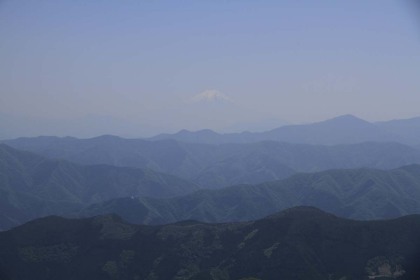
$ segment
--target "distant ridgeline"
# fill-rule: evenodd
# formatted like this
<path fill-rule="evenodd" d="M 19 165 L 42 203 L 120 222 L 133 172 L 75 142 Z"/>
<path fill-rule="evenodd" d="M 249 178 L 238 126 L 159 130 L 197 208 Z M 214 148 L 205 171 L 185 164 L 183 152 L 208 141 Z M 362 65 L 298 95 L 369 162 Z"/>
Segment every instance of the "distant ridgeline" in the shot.
<path fill-rule="evenodd" d="M 116 166 L 149 169 L 177 176 L 195 183 L 204 188 L 215 189 L 237 184 L 254 184 L 286 178 L 298 172 L 314 172 L 332 169 L 346 169 L 363 167 L 381 169 L 390 169 L 416 163 L 420 164 L 420 150 L 414 147 L 395 142 L 384 142 L 386 138 L 380 138 L 384 141 L 329 145 L 298 144 L 274 141 L 266 141 L 242 144 L 238 143 L 216 144 L 215 145 L 183 142 L 169 139 L 152 141 L 139 139 L 125 139 L 114 136 L 102 136 L 97 138 L 85 139 L 49 137 L 25 138 L 5 141 L 3 142 L 17 149 L 29 151 L 50 158 L 63 159 L 81 164 L 104 164 Z M 325 133 L 331 136 L 336 131 Z"/>
<path fill-rule="evenodd" d="M 293 143 L 324 145 L 351 144 L 365 142 L 398 142 L 410 145 L 420 145 L 420 117 L 409 119 L 396 120 L 372 123 L 351 115 L 343 115 L 335 118 L 320 122 L 300 125 L 288 125 L 279 127 L 268 131 L 256 133 L 248 132 L 220 134 L 210 130 L 203 130 L 194 132 L 183 130 L 175 134 L 161 134 L 151 138 L 153 140 L 172 139 L 185 142 L 214 144 L 229 143 L 246 143 L 271 140 Z"/>
<path fill-rule="evenodd" d="M 342 217 L 365 220 L 393 218 L 409 214 L 420 213 L 420 165 L 412 165 L 387 171 L 368 169 L 330 170 L 317 173 L 298 174 L 283 180 L 254 185 L 241 185 L 229 187 L 218 190 L 203 190 L 182 196 L 164 199 L 148 198 L 123 198 L 115 199 L 89 206 L 80 213 L 84 216 L 92 216 L 110 213 L 116 213 L 132 223 L 153 224 L 162 224 L 191 219 L 208 222 L 220 222 L 243 221 L 257 219 L 289 207 L 304 205 L 314 206 Z"/>
<path fill-rule="evenodd" d="M 101 216 L 86 219 L 70 220 L 58 217 L 50 217 L 39 219 L 0 234 L 0 280 L 86 279 L 92 280 L 117 279 L 218 279 L 231 280 L 260 279 L 268 280 L 289 279 L 300 280 L 384 279 L 420 279 L 420 215 L 413 215 L 391 220 L 363 222 L 343 219 L 310 207 L 296 207 L 254 222 L 215 224 L 207 224 L 191 221 L 161 226 L 139 226 L 126 223 L 115 215 Z"/>
<path fill-rule="evenodd" d="M 140 196 L 155 197 L 169 197 L 189 193 L 199 189 L 197 185 L 174 176 L 160 173 L 150 170 L 126 167 L 116 167 L 108 165 L 92 165 L 86 166 L 72 163 L 64 160 L 48 159 L 28 152 L 16 150 L 0 143 L 0 230 L 12 227 L 32 219 L 48 215 L 66 215 L 77 213 L 81 209 L 93 203 L 97 203 L 120 197 Z"/>
<path fill-rule="evenodd" d="M 412 165 L 390 170 L 381 170 L 364 168 L 321 171 L 317 173 L 299 173 L 285 179 L 258 184 L 243 184 L 215 190 L 205 190 L 188 180 L 144 168 L 115 166 L 101 164 L 91 165 L 82 165 L 59 159 L 50 159 L 28 152 L 20 151 L 2 144 L 0 150 L 0 229 L 7 229 L 33 219 L 49 215 L 80 216 L 88 216 L 115 213 L 131 222 L 146 224 L 162 224 L 188 219 L 194 219 L 207 222 L 227 222 L 257 219 L 289 207 L 304 205 L 314 206 L 343 217 L 359 219 L 380 219 L 397 217 L 409 214 L 420 213 L 420 165 Z M 353 145 L 344 161 L 336 154 L 328 160 L 322 157 L 318 158 L 319 166 L 334 165 L 334 162 L 347 162 L 350 166 L 360 161 L 383 167 L 417 160 L 417 154 L 411 153 L 413 149 L 399 144 L 375 143 Z M 213 169 L 211 178 L 231 178 L 246 177 L 248 165 L 247 160 L 239 157 L 236 162 L 242 162 L 245 168 L 236 168 L 230 169 L 222 167 Z M 157 148 L 149 150 L 149 157 L 169 169 L 169 166 L 182 166 L 182 170 L 188 170 L 188 166 L 199 167 L 191 161 L 185 160 L 184 165 L 164 160 L 169 154 Z M 201 146 L 194 146 L 198 155 L 194 158 L 218 157 L 211 149 L 216 146 L 205 145 L 203 150 Z M 252 144 L 268 152 L 272 148 L 274 157 L 277 144 L 283 147 L 283 143 L 267 142 Z M 261 161 L 249 160 L 251 168 L 255 173 L 247 174 L 252 177 L 268 165 Z M 313 153 L 313 148 L 302 145 L 295 149 L 296 154 L 299 148 L 304 155 Z M 306 161 L 306 169 L 317 164 L 316 157 Z M 155 142 L 143 141 L 150 147 L 161 147 L 162 141 Z M 289 157 L 290 162 L 297 162 L 299 157 L 292 153 Z M 327 149 L 324 154 L 335 154 L 331 151 L 338 147 L 322 147 Z M 181 143 L 170 141 L 169 146 L 182 147 Z M 220 149 L 230 149 L 231 145 L 220 145 Z M 262 164 L 261 169 L 256 169 L 254 164 Z M 71 147 L 61 150 L 70 153 Z M 242 147 L 233 153 L 240 154 Z M 101 147 L 94 143 L 92 147 Z M 208 153 L 201 152 L 208 148 Z M 111 158 L 104 153 L 106 159 Z"/>

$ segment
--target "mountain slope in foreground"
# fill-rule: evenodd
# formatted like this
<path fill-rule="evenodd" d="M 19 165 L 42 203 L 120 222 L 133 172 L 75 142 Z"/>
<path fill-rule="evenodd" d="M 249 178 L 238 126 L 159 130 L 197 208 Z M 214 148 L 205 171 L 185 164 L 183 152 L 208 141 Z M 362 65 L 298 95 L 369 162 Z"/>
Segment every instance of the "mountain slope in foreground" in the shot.
<path fill-rule="evenodd" d="M 90 279 L 166 279 L 262 279 L 266 280 L 291 279 L 333 279 L 420 279 L 420 215 L 414 215 L 386 221 L 357 221 L 342 219 L 310 207 L 300 207 L 290 209 L 254 222 L 223 224 L 204 224 L 192 221 L 162 226 L 139 226 L 128 224 L 115 215 L 76 220 L 72 220 L 56 217 L 48 217 L 33 221 L 6 232 L 0 233 L 0 278 L 5 280 L 34 279 Z"/>

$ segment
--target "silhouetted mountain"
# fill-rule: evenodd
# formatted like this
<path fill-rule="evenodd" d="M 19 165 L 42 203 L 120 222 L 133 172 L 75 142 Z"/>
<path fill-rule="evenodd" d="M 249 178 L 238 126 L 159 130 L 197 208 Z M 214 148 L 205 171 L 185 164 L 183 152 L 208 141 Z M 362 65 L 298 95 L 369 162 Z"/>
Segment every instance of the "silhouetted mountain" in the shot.
<path fill-rule="evenodd" d="M 102 136 L 97 138 L 85 139 L 48 137 L 28 138 L 22 138 L 6 141 L 7 144 L 19 149 L 31 151 L 48 157 L 65 159 L 83 164 L 103 164 L 143 168 L 147 168 L 181 177 L 194 182 L 206 188 L 219 188 L 235 184 L 253 184 L 285 178 L 297 172 L 312 172 L 336 168 L 349 168 L 366 167 L 384 169 L 389 169 L 420 162 L 420 151 L 414 148 L 395 143 L 364 143 L 348 145 L 326 146 L 320 146 L 301 144 L 293 144 L 271 141 L 243 144 L 224 144 L 218 145 L 183 143 L 172 140 L 149 141 L 138 139 L 125 139 L 113 136 Z"/>
<path fill-rule="evenodd" d="M 412 165 L 388 171 L 368 169 L 344 170 L 333 170 L 310 174 L 298 174 L 284 180 L 265 183 L 258 185 L 240 185 L 217 190 L 202 190 L 183 196 L 166 199 L 136 198 L 121 198 L 90 206 L 82 212 L 82 216 L 92 216 L 110 213 L 116 213 L 132 223 L 161 224 L 190 219 L 206 222 L 220 222 L 243 221 L 257 219 L 283 209 L 295 206 L 306 205 L 314 206 L 342 217 L 361 219 L 382 219 L 398 217 L 403 215 L 420 213 L 420 165 Z"/>
<path fill-rule="evenodd" d="M 365 222 L 342 219 L 310 207 L 297 207 L 254 222 L 226 224 L 204 224 L 192 221 L 162 226 L 139 226 L 128 224 L 115 215 L 78 220 L 72 220 L 56 217 L 49 217 L 33 221 L 9 231 L 0 233 L 0 276 L 2 280 L 86 279 L 93 280 L 98 279 L 226 279 L 256 279 L 272 280 L 285 279 L 303 280 L 346 279 L 420 279 L 420 270 L 418 263 L 420 256 L 420 215 L 414 215 L 393 220 Z"/>
<path fill-rule="evenodd" d="M 199 186 L 171 175 L 162 174 L 151 170 L 101 165 L 84 166 L 61 160 L 52 160 L 27 152 L 17 150 L 0 143 L 0 229 L 8 228 L 37 217 L 54 214 L 63 214 L 78 210 L 92 203 L 96 203 L 118 197 L 137 196 L 166 197 L 183 194 L 197 190 Z"/>
<path fill-rule="evenodd" d="M 91 114 L 80 117 L 72 118 L 54 118 L 30 116 L 22 116 L 7 114 L 0 112 L 0 139 L 8 139 L 25 136 L 30 137 L 41 135 L 48 135 L 63 136 L 70 135 L 82 138 L 89 138 L 98 135 L 113 133 L 119 135 L 127 137 L 140 137 L 146 135 L 154 135 L 158 128 L 137 121 L 126 119 L 122 119 L 108 115 L 99 115 Z"/>
<path fill-rule="evenodd" d="M 175 134 L 161 134 L 149 139 L 154 140 L 171 139 L 184 142 L 205 143 L 211 144 L 232 143 L 245 143 L 270 140 L 294 143 L 325 145 L 352 144 L 370 141 L 375 142 L 400 142 L 404 143 L 408 141 L 403 136 L 383 129 L 376 125 L 351 115 L 345 115 L 317 123 L 301 125 L 289 125 L 280 127 L 266 132 L 254 133 L 249 132 L 225 134 L 219 134 L 209 130 L 196 132 L 182 131 Z"/>
<path fill-rule="evenodd" d="M 397 142 L 402 140 L 398 135 L 394 135 L 383 130 L 377 127 L 373 124 L 351 115 L 344 115 L 325 121 L 311 124 L 287 126 L 281 127 L 268 132 L 263 133 L 262 137 L 272 140 L 282 141 L 296 143 L 319 144 L 326 145 L 346 144 L 359 143 L 368 141 L 379 142 L 388 142 L 395 141 Z"/>

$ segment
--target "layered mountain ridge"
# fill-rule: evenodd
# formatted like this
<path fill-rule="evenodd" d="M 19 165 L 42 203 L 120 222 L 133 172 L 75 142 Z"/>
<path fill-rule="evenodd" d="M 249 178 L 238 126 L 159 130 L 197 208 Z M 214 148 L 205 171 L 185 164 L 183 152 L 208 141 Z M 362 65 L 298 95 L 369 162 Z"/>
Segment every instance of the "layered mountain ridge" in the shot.
<path fill-rule="evenodd" d="M 295 206 L 304 205 L 314 206 L 343 217 L 367 220 L 372 219 L 387 219 L 420 212 L 420 165 L 411 165 L 388 171 L 368 169 L 331 170 L 317 173 L 298 174 L 283 180 L 254 185 L 239 185 L 216 190 L 203 190 L 182 196 L 165 199 L 157 199 L 141 197 L 137 198 L 123 198 L 92 205 L 82 211 L 82 216 L 91 216 L 114 213 L 133 223 L 162 224 L 191 219 L 206 222 L 219 222 L 246 221 L 260 218 L 280 210 Z"/>
<path fill-rule="evenodd" d="M 420 162 L 420 150 L 399 143 L 377 142 L 368 142 L 353 144 L 328 146 L 290 143 L 270 141 L 242 144 L 224 144 L 216 145 L 178 142 L 174 140 L 165 140 L 151 141 L 139 139 L 126 139 L 113 136 L 102 136 L 97 138 L 86 139 L 49 137 L 29 138 L 23 138 L 4 142 L 15 148 L 30 151 L 51 158 L 57 158 L 71 161 L 81 164 L 103 164 L 119 166 L 151 169 L 156 171 L 171 174 L 186 179 L 206 188 L 219 188 L 237 184 L 255 184 L 285 178 L 298 172 L 314 172 L 336 168 L 354 168 L 365 167 L 383 169 L 389 169 Z"/>
<path fill-rule="evenodd" d="M 106 165 L 93 165 L 87 166 L 75 164 L 64 160 L 49 159 L 27 152 L 17 150 L 0 143 L 0 229 L 8 228 L 37 217 L 54 214 L 68 214 L 79 210 L 87 205 L 119 197 L 141 196 L 156 197 L 166 197 L 188 193 L 200 189 L 197 185 L 174 176 L 160 173 L 147 169 L 140 169 L 125 167 L 117 167 Z"/>

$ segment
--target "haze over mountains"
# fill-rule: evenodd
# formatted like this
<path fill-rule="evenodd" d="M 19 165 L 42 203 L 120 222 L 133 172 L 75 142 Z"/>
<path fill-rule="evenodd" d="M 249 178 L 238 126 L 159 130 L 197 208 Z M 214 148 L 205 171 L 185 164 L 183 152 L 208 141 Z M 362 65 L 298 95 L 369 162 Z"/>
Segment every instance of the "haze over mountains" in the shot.
<path fill-rule="evenodd" d="M 280 127 L 266 132 L 254 133 L 249 132 L 226 134 L 221 134 L 208 130 L 204 130 L 193 132 L 184 130 L 174 134 L 162 134 L 151 138 L 152 140 L 167 139 L 172 139 L 187 142 L 219 144 L 222 143 L 245 143 L 269 140 L 298 143 L 328 145 L 347 144 L 364 142 L 368 141 L 381 142 L 399 142 L 411 145 L 419 144 L 419 137 L 420 118 L 407 119 L 403 120 L 375 123 L 371 123 L 351 115 L 344 115 L 321 122 L 303 125 L 289 125 Z"/>
<path fill-rule="evenodd" d="M 334 118 L 319 122 L 300 125 L 284 125 L 284 121 L 279 121 L 276 129 L 276 123 L 271 121 L 273 129 L 260 132 L 247 132 L 245 126 L 242 127 L 244 132 L 236 133 L 227 133 L 221 134 L 208 129 L 194 131 L 182 130 L 174 134 L 160 134 L 150 138 L 150 140 L 172 139 L 184 142 L 188 142 L 214 144 L 227 143 L 245 143 L 269 140 L 286 142 L 312 144 L 329 145 L 358 143 L 367 141 L 380 142 L 399 142 L 410 145 L 420 145 L 420 131 L 420 117 L 405 119 L 376 122 L 369 122 L 352 115 L 343 115 Z M 78 123 L 84 124 L 83 130 L 87 132 L 82 134 L 85 135 L 93 135 L 87 133 L 91 126 L 107 128 L 102 131 L 113 131 L 108 128 L 115 126 L 126 130 L 133 131 L 137 130 L 142 131 L 141 127 L 137 127 L 133 124 L 118 120 L 117 125 L 115 120 L 109 120 L 104 117 L 98 117 L 95 119 L 100 119 L 100 124 L 91 125 L 89 120 L 82 120 Z M 19 135 L 25 135 L 25 130 L 34 130 L 34 125 L 21 131 Z M 122 133 L 117 129 L 114 135 L 131 135 L 128 133 Z M 3 117 L 5 130 L 11 129 L 7 127 L 7 118 Z M 75 135 L 77 130 L 75 126 L 68 134 Z"/>
<path fill-rule="evenodd" d="M 106 165 L 96 165 L 84 166 L 62 160 L 49 159 L 27 152 L 16 150 L 0 143 L 0 230 L 14 226 L 35 218 L 53 214 L 57 215 L 70 214 L 92 203 L 105 201 L 113 198 L 137 196 L 160 197 L 166 197 L 188 193 L 197 190 L 199 186 L 171 175 L 163 174 L 147 169 L 137 169 L 125 167 L 117 167 Z"/>
<path fill-rule="evenodd" d="M 395 120 L 375 123 L 377 126 L 394 134 L 399 135 L 405 139 L 406 140 L 407 140 L 411 139 L 412 143 L 417 144 L 419 143 L 414 139 L 420 139 L 420 117 L 416 117 L 414 118 L 403 120 Z"/>
<path fill-rule="evenodd" d="M 268 141 L 239 144 L 232 143 L 226 144 L 206 144 L 182 142 L 171 140 L 158 140 L 126 139 L 113 136 L 103 136 L 89 139 L 66 138 L 51 137 L 21 138 L 2 142 L 15 148 L 30 151 L 51 158 L 64 159 L 82 164 L 105 164 L 119 166 L 146 168 L 178 176 L 196 183 L 205 188 L 219 188 L 235 184 L 248 183 L 252 184 L 285 178 L 297 172 L 313 172 L 336 168 L 351 168 L 366 167 L 384 169 L 389 169 L 420 162 L 420 150 L 398 143 L 374 142 L 334 145 L 313 145 Z"/>
<path fill-rule="evenodd" d="M 111 213 L 117 213 L 132 222 L 152 224 L 174 222 L 190 218 L 210 222 L 249 220 L 259 218 L 279 210 L 298 205 L 312 205 L 344 217 L 363 219 L 390 218 L 420 212 L 418 204 L 420 180 L 416 175 L 420 161 L 420 151 L 416 147 L 393 141 L 397 139 L 407 139 L 416 135 L 411 129 L 415 129 L 419 119 L 393 121 L 386 123 L 371 124 L 352 116 L 346 115 L 320 123 L 298 126 L 285 126 L 265 133 L 219 134 L 206 131 L 218 139 L 206 138 L 200 141 L 203 131 L 189 134 L 201 136 L 190 140 L 214 143 L 210 144 L 168 139 L 126 139 L 109 135 L 86 139 L 50 137 L 21 138 L 4 141 L 0 148 L 2 190 L 2 228 L 8 228 L 33 218 L 52 214 L 75 215 L 84 208 L 80 214 L 87 216 Z M 322 142 L 323 145 L 292 143 L 271 140 L 257 141 L 258 136 L 265 140 L 274 135 L 290 140 L 297 138 L 309 142 Z M 217 192 L 198 189 L 221 189 Z"/>
<path fill-rule="evenodd" d="M 0 230 L 9 230 L 0 234 L 0 279 L 43 279 L 47 276 L 63 279 L 194 279 L 277 279 L 281 276 L 292 279 L 410 279 L 419 275 L 417 263 L 420 247 L 417 231 L 419 227 L 418 216 L 406 216 L 420 213 L 420 152 L 416 138 L 418 119 L 370 123 L 351 116 L 342 116 L 325 122 L 296 126 L 287 126 L 261 133 L 218 134 L 209 130 L 162 135 L 147 139 L 129 139 L 108 135 L 86 139 L 46 136 L 5 140 L 0 146 Z M 332 215 L 366 221 L 358 222 L 337 218 Z M 44 217 L 51 215 L 78 218 L 73 220 L 56 217 Z M 337 256 L 343 256 L 343 262 L 337 262 Z"/>
<path fill-rule="evenodd" d="M 365 220 L 374 219 L 388 219 L 410 214 L 420 213 L 420 165 L 413 165 L 387 171 L 368 169 L 340 170 L 331 170 L 318 173 L 298 174 L 283 180 L 263 183 L 258 185 L 241 185 L 224 188 L 220 190 L 203 190 L 182 196 L 166 199 L 136 198 L 121 198 L 90 206 L 82 212 L 82 216 L 91 216 L 115 213 L 132 223 L 151 224 L 162 224 L 191 219 L 208 222 L 220 222 L 243 221 L 258 219 L 275 212 L 291 207 L 303 205 L 308 205 L 316 207 L 342 217 Z"/>
<path fill-rule="evenodd" d="M 112 1 L 0 0 L 0 280 L 357 280 L 420 280 L 420 81 L 419 0 L 397 1 L 194 1 Z"/>
<path fill-rule="evenodd" d="M 40 217 L 51 214 L 74 215 L 84 208 L 80 215 L 88 216 L 111 213 L 117 213 L 131 222 L 152 224 L 173 222 L 191 218 L 211 222 L 248 220 L 260 218 L 273 212 L 293 206 L 304 205 L 312 205 L 344 217 L 364 219 L 390 218 L 413 213 L 420 213 L 420 179 L 417 175 L 420 171 L 419 165 L 413 165 L 387 171 L 364 168 L 326 171 L 319 173 L 297 174 L 287 179 L 254 185 L 240 185 L 221 189 L 216 191 L 205 190 L 197 191 L 199 186 L 187 180 L 153 171 L 129 167 L 116 167 L 108 165 L 79 165 L 64 160 L 48 159 L 34 154 L 13 149 L 3 144 L 1 148 L 2 210 L 1 228 L 8 228 L 33 218 Z M 335 147 L 328 147 L 320 152 L 314 152 L 313 147 L 300 144 L 294 149 L 287 150 L 290 161 L 306 167 L 336 165 L 342 162 L 348 165 L 372 163 L 382 167 L 398 164 L 404 164 L 411 160 L 415 161 L 419 159 L 410 147 L 392 143 L 369 143 L 340 147 L 334 152 Z M 187 164 L 180 165 L 174 155 L 185 154 L 171 149 L 161 150 L 161 141 L 155 142 L 138 140 L 147 144 L 145 150 L 149 151 L 149 158 L 160 159 L 164 167 L 182 166 L 185 170 L 189 166 L 197 167 L 193 160 L 186 160 Z M 258 172 L 248 172 L 254 170 L 255 157 L 248 157 L 245 153 L 245 157 L 239 157 L 236 162 L 244 164 L 237 169 L 242 175 L 242 179 L 262 180 L 267 177 L 258 177 Z M 231 179 L 233 171 L 223 161 L 212 170 L 202 173 L 208 175 L 207 182 L 214 182 L 217 177 Z M 278 163 L 269 161 L 259 163 L 265 171 L 278 168 Z M 263 142 L 267 154 L 271 151 L 275 156 L 277 142 Z M 221 154 L 226 153 L 237 145 L 230 144 L 217 146 L 222 148 Z M 182 147 L 181 143 L 170 141 L 162 141 L 172 147 Z M 240 144 L 241 147 L 251 145 L 251 151 L 261 148 L 259 144 Z M 200 148 L 198 155 L 217 156 L 211 150 L 204 154 Z M 106 139 L 124 143 L 129 140 L 111 137 Z M 108 159 L 108 154 L 100 150 L 96 154 Z M 307 147 L 314 157 L 305 157 Z M 80 144 L 82 140 L 63 138 Z M 194 148 L 203 146 L 208 149 L 214 146 L 200 144 Z M 285 157 L 283 149 L 280 149 L 279 158 Z M 170 161 L 161 155 L 171 156 L 175 161 Z M 58 138 L 42 138 L 41 140 L 61 140 Z M 88 156 L 92 155 L 82 150 L 78 153 Z M 322 157 L 329 154 L 335 155 L 326 160 Z M 69 147 L 65 149 L 61 146 L 60 151 L 72 151 Z M 239 149 L 236 155 L 241 155 L 243 150 Z M 169 196 L 177 196 L 173 198 L 159 199 Z M 280 143 L 280 147 L 291 147 Z M 299 151 L 303 151 L 303 155 L 299 156 Z"/>

